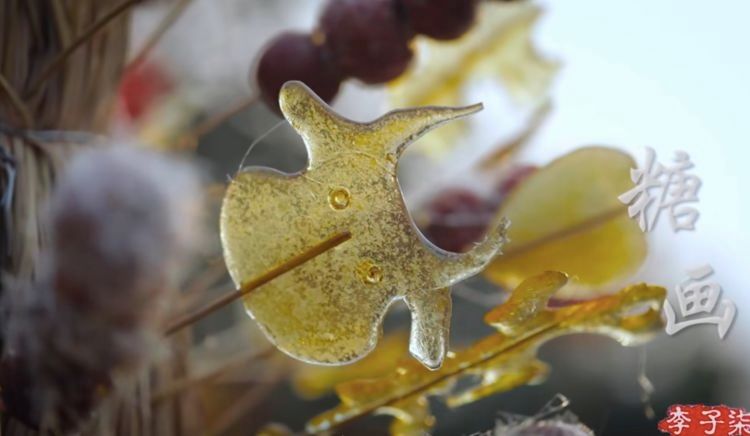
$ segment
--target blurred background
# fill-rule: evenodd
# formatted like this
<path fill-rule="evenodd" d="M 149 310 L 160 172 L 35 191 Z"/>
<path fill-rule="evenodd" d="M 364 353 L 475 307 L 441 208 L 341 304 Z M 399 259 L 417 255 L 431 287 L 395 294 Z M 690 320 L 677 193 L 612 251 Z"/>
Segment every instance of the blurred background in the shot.
<path fill-rule="evenodd" d="M 632 1 L 536 1 L 542 12 L 532 31 L 532 40 L 542 55 L 560 64 L 549 90 L 550 111 L 539 128 L 514 159 L 539 166 L 583 145 L 603 145 L 625 150 L 640 164 L 645 158 L 645 146 L 655 149 L 658 161 L 668 164 L 677 150 L 687 151 L 695 165 L 693 172 L 702 179 L 697 227 L 693 232 L 673 233 L 665 221 L 649 234 L 649 257 L 629 282 L 646 281 L 672 289 L 686 277 L 686 270 L 709 262 L 725 295 L 737 304 L 738 316 L 726 339 L 720 340 L 713 326 L 696 326 L 671 337 L 663 334 L 641 348 L 624 348 L 606 338 L 575 335 L 555 340 L 542 349 L 541 358 L 553 367 L 549 379 L 539 386 L 523 387 L 452 411 L 435 401 L 436 435 L 470 434 L 492 428 L 499 412 L 533 415 L 558 392 L 571 399 L 570 409 L 598 435 L 657 435 L 656 424 L 670 404 L 708 403 L 746 407 L 750 404 L 747 342 L 750 336 L 747 266 L 750 242 L 745 222 L 750 216 L 746 194 L 750 181 L 747 169 L 749 128 L 743 117 L 750 97 L 750 63 L 744 54 L 750 31 L 743 21 L 750 12 L 750 5 L 740 1 Z M 323 2 L 316 1 L 274 1 L 197 0 L 168 32 L 151 58 L 185 89 L 183 98 L 195 107 L 194 118 L 208 117 L 235 103 L 238 95 L 249 95 L 248 73 L 265 42 L 280 30 L 313 28 Z M 279 118 L 260 103 L 239 111 L 200 139 L 199 148 L 217 181 L 227 180 L 251 143 L 275 126 Z M 464 94 L 464 103 L 484 102 L 485 110 L 473 118 L 469 142 L 491 144 L 516 135 L 531 118 L 530 108 L 513 104 L 507 92 L 495 84 L 480 82 Z M 467 171 L 476 155 L 453 155 L 449 170 L 429 172 L 419 165 L 419 144 L 408 151 L 399 173 L 407 202 L 414 214 L 419 212 L 429 197 L 452 185 L 473 184 Z M 332 393 L 316 401 L 302 401 L 282 382 L 261 406 L 229 427 L 239 434 L 273 420 L 298 429 L 311 416 L 337 403 Z M 475 279 L 455 291 L 452 343 L 457 348 L 493 331 L 481 322 L 481 313 L 503 300 L 498 290 L 482 279 Z M 305 166 L 304 145 L 285 123 L 254 146 L 246 162 L 295 172 Z M 347 81 L 332 106 L 344 116 L 361 121 L 372 120 L 394 106 L 386 88 Z M 216 314 L 200 327 L 206 342 L 225 331 L 230 318 L 253 328 L 238 307 Z M 166 3 L 140 9 L 134 16 L 134 46 L 170 7 Z M 386 323 L 386 333 L 408 327 L 408 313 L 399 307 L 391 311 Z M 375 418 L 359 425 L 351 434 L 382 434 L 388 420 Z M 423 193 L 419 178 L 439 178 L 430 193 Z M 646 398 L 640 377 L 647 377 L 655 390 Z M 656 417 L 648 417 L 645 410 L 651 404 Z"/>
<path fill-rule="evenodd" d="M 604 240 L 568 243 L 551 265 L 534 265 L 535 259 L 547 259 L 544 244 L 526 265 L 496 263 L 484 274 L 457 285 L 453 291 L 451 351 L 464 349 L 497 332 L 483 321 L 484 314 L 505 301 L 524 273 L 558 267 L 572 258 L 571 288 L 552 302 L 559 306 L 610 295 L 628 285 L 642 282 L 665 287 L 674 305 L 676 286 L 687 278 L 687 271 L 710 263 L 724 296 L 735 303 L 738 314 L 725 338 L 720 339 L 715 325 L 693 326 L 670 337 L 662 330 L 645 344 L 627 348 L 600 334 L 565 335 L 541 346 L 538 357 L 552 369 L 546 379 L 451 409 L 440 398 L 429 398 L 435 422 L 430 435 L 490 434 L 508 415 L 560 419 L 547 406 L 559 393 L 569 400 L 568 410 L 596 435 L 657 435 L 657 423 L 670 405 L 699 403 L 750 408 L 749 298 L 750 208 L 748 204 L 750 124 L 743 119 L 750 96 L 750 61 L 747 54 L 749 3 L 738 0 L 520 1 L 483 0 L 474 23 L 464 36 L 438 41 L 419 35 L 410 43 L 415 57 L 401 75 L 369 85 L 355 78 L 344 81 L 330 104 L 342 116 L 365 123 L 393 109 L 426 105 L 465 105 L 482 102 L 485 110 L 460 123 L 439 128 L 409 147 L 399 162 L 399 180 L 407 206 L 417 226 L 432 243 L 451 252 L 468 250 L 499 215 L 523 212 L 534 219 L 514 221 L 511 226 L 532 233 L 539 222 L 539 238 L 570 216 L 587 218 L 602 204 L 625 208 L 615 200 L 628 176 L 620 166 L 616 175 L 597 170 L 630 158 L 641 166 L 648 146 L 655 150 L 657 163 L 671 164 L 677 150 L 686 152 L 695 166 L 688 171 L 703 180 L 695 206 L 701 214 L 693 231 L 673 232 L 666 216 L 644 236 L 633 221 L 621 220 Z M 128 43 L 130 65 L 119 84 L 114 119 L 103 132 L 119 142 L 142 145 L 199 161 L 204 175 L 208 231 L 169 314 L 176 316 L 201 307 L 235 289 L 224 265 L 218 229 L 220 204 L 226 187 L 241 166 L 268 166 L 291 174 L 306 167 L 305 143 L 273 107 L 278 85 L 260 77 L 259 62 L 281 32 L 298 31 L 320 39 L 313 31 L 330 0 L 165 0 L 133 2 Z M 208 434 L 212 435 L 289 434 L 302 431 L 311 418 L 340 404 L 333 387 L 349 380 L 392 376 L 400 359 L 411 359 L 406 346 L 411 314 L 400 300 L 392 305 L 384 321 L 384 335 L 373 355 L 349 367 L 322 368 L 298 362 L 274 349 L 238 301 L 215 312 L 159 346 L 153 370 L 146 375 L 146 415 L 154 434 Z M 387 435 L 393 417 L 369 416 L 336 430 L 336 434 Z M 604 160 L 590 154 L 589 146 L 609 147 Z M 568 162 L 567 170 L 558 174 L 552 162 Z M 586 156 L 577 166 L 571 156 Z"/>

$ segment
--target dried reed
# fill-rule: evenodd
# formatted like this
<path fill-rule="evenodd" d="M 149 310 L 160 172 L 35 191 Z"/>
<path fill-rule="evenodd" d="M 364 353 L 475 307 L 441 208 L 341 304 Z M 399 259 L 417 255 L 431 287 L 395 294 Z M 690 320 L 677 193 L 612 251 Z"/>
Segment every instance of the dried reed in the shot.
<path fill-rule="evenodd" d="M 133 1 L 113 0 L 5 0 L 0 3 L 0 28 L 4 30 L 0 45 L 0 81 L 4 98 L 0 99 L 0 149 L 10 159 L 6 165 L 15 166 L 16 180 L 12 180 L 7 171 L 1 186 L 4 191 L 13 188 L 12 199 L 1 229 L 6 242 L 5 255 L 2 261 L 4 275 L 28 281 L 34 277 L 34 260 L 45 243 L 47 233 L 37 218 L 40 205 L 45 201 L 59 169 L 73 149 L 91 144 L 93 137 L 81 135 L 37 133 L 41 131 L 93 132 L 100 133 L 106 129 L 114 104 L 114 98 L 127 53 L 129 18 L 124 6 L 132 5 Z"/>
<path fill-rule="evenodd" d="M 129 31 L 129 10 L 137 0 L 3 0 L 0 4 L 0 148 L 4 170 L 0 175 L 0 188 L 4 192 L 1 234 L 3 243 L 1 264 L 4 283 L 32 282 L 37 276 L 35 269 L 40 254 L 49 244 L 49 232 L 39 216 L 68 157 L 78 149 L 104 144 L 96 135 L 105 132 L 112 117 L 117 89 L 126 62 Z M 97 434 L 179 434 L 179 402 L 173 401 L 151 410 L 151 385 L 153 381 L 184 377 L 184 363 L 178 358 L 161 367 L 151 369 L 134 385 L 118 391 L 103 407 L 99 418 L 84 433 Z M 14 419 L 4 416 L 2 434 L 14 436 L 37 433 Z M 174 341 L 188 340 L 184 336 Z"/>

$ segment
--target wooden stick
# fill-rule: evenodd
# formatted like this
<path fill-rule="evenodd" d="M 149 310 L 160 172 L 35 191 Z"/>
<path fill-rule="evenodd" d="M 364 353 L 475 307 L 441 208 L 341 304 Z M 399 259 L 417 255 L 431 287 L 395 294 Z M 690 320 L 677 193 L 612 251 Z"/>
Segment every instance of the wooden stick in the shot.
<path fill-rule="evenodd" d="M 276 278 L 350 239 L 352 234 L 347 231 L 335 235 L 314 246 L 309 249 L 270 269 L 263 274 L 245 283 L 236 291 L 219 298 L 205 307 L 192 314 L 189 314 L 172 322 L 166 330 L 164 334 L 169 335 L 185 327 L 194 323 L 208 315 L 249 293 Z"/>
<path fill-rule="evenodd" d="M 125 0 L 103 16 L 80 34 L 76 38 L 71 44 L 67 46 L 52 60 L 48 66 L 44 68 L 38 77 L 33 83 L 31 87 L 31 95 L 34 95 L 52 74 L 61 66 L 62 66 L 72 53 L 84 44 L 97 33 L 140 1 L 141 0 Z"/>
<path fill-rule="evenodd" d="M 611 208 L 589 218 L 579 223 L 574 225 L 543 236 L 519 246 L 510 248 L 504 252 L 500 259 L 506 259 L 526 253 L 542 246 L 548 243 L 579 234 L 598 226 L 627 213 L 627 207 L 623 205 Z"/>

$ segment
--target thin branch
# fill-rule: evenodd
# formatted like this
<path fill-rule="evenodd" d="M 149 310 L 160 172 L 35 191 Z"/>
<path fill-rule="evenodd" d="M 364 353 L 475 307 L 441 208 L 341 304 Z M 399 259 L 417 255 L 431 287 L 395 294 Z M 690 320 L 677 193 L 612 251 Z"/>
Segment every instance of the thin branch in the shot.
<path fill-rule="evenodd" d="M 62 0 L 52 0 L 51 3 L 55 23 L 58 35 L 62 46 L 67 46 L 72 39 L 70 21 L 66 12 L 65 7 L 62 3 Z M 41 41 L 43 37 L 39 36 Z M 40 21 L 38 18 L 36 22 Z M 32 11 L 34 8 L 30 8 Z"/>
<path fill-rule="evenodd" d="M 28 108 L 5 77 L 0 72 L 0 88 L 7 96 L 13 108 L 24 124 L 25 129 L 33 127 L 33 121 Z"/>
<path fill-rule="evenodd" d="M 64 48 L 42 71 L 30 88 L 32 95 L 38 92 L 42 85 L 64 64 L 71 54 L 88 41 L 101 30 L 132 7 L 142 0 L 126 0 L 104 15 L 81 33 L 75 39 L 72 43 Z"/>
<path fill-rule="evenodd" d="M 178 0 L 152 33 L 151 33 L 142 47 L 138 51 L 131 61 L 129 61 L 126 69 L 136 69 L 145 60 L 153 49 L 161 39 L 180 17 L 191 3 L 193 0 Z"/>
<path fill-rule="evenodd" d="M 490 170 L 499 166 L 507 161 L 522 148 L 529 143 L 532 138 L 547 119 L 552 107 L 551 103 L 547 101 L 535 111 L 528 125 L 514 138 L 511 141 L 507 142 L 485 157 L 477 164 L 478 169 L 483 170 Z"/>
<path fill-rule="evenodd" d="M 284 371 L 276 371 L 268 376 L 268 380 L 245 393 L 228 407 L 223 412 L 214 422 L 206 433 L 207 435 L 214 436 L 225 434 L 234 425 L 251 410 L 267 397 L 267 396 L 281 380 L 284 374 Z"/>
<path fill-rule="evenodd" d="M 186 390 L 205 383 L 212 381 L 237 369 L 241 368 L 254 361 L 264 359 L 272 356 L 275 352 L 275 347 L 271 346 L 260 352 L 255 352 L 241 355 L 226 362 L 219 367 L 199 375 L 188 378 L 176 380 L 170 383 L 164 388 L 153 394 L 151 398 L 151 403 L 157 403 L 165 400 L 180 394 Z"/>
<path fill-rule="evenodd" d="M 219 113 L 210 116 L 201 122 L 190 131 L 181 137 L 178 146 L 182 148 L 195 148 L 199 138 L 212 131 L 229 119 L 245 110 L 257 102 L 259 98 L 258 93 L 253 94 L 236 102 L 227 109 Z"/>
<path fill-rule="evenodd" d="M 577 224 L 543 236 L 539 238 L 513 248 L 511 248 L 503 253 L 502 259 L 505 259 L 526 253 L 539 247 L 549 243 L 555 241 L 571 236 L 582 233 L 619 216 L 627 212 L 625 205 L 607 210 Z"/>
<path fill-rule="evenodd" d="M 282 263 L 270 269 L 263 274 L 243 284 L 239 290 L 219 298 L 205 307 L 192 314 L 189 314 L 171 323 L 164 333 L 169 335 L 185 327 L 194 323 L 208 315 L 238 299 L 276 278 L 333 248 L 351 239 L 351 233 L 347 231 L 335 235 L 310 248 Z"/>
<path fill-rule="evenodd" d="M 180 301 L 176 305 L 175 312 L 182 312 L 187 310 L 200 302 L 204 299 L 206 294 L 215 289 L 213 287 L 218 281 L 223 279 L 228 274 L 223 259 L 219 258 L 218 260 L 210 263 L 195 279 L 191 280 L 189 285 L 180 295 Z"/>

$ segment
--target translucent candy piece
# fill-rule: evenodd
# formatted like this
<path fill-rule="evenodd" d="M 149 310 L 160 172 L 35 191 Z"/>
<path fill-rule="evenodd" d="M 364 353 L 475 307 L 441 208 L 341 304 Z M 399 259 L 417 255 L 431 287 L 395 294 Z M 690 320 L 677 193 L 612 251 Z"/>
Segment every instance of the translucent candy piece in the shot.
<path fill-rule="evenodd" d="M 300 173 L 285 174 L 266 168 L 250 168 L 239 173 L 228 187 L 221 212 L 221 234 L 225 259 L 231 276 L 238 287 L 311 247 L 344 232 L 352 234 L 350 239 L 250 293 L 245 300 L 247 312 L 257 321 L 270 340 L 292 357 L 311 363 L 344 364 L 362 357 L 374 348 L 380 333 L 380 323 L 389 305 L 396 299 L 404 298 L 413 314 L 410 350 L 425 366 L 434 369 L 441 365 L 447 348 L 450 311 L 449 286 L 479 272 L 498 252 L 504 240 L 506 222 L 500 221 L 485 240 L 468 253 L 458 254 L 443 251 L 429 243 L 416 228 L 407 212 L 396 176 L 397 159 L 407 145 L 429 130 L 447 121 L 469 115 L 481 109 L 480 105 L 458 108 L 431 107 L 394 111 L 370 123 L 357 123 L 338 116 L 302 83 L 290 81 L 281 89 L 280 106 L 286 118 L 304 139 L 309 157 L 308 167 Z"/>
<path fill-rule="evenodd" d="M 477 19 L 470 30 L 460 38 L 449 41 L 437 40 L 418 35 L 413 42 L 416 57 L 414 62 L 404 75 L 389 83 L 387 88 L 391 104 L 398 106 L 457 105 L 464 100 L 467 89 L 478 83 L 500 85 L 517 104 L 525 108 L 533 108 L 546 100 L 560 64 L 538 52 L 534 43 L 534 26 L 542 12 L 541 8 L 532 2 L 480 2 L 478 6 Z M 458 122 L 415 144 L 416 150 L 439 160 L 459 150 L 468 143 L 460 139 L 466 136 L 466 123 Z"/>
<path fill-rule="evenodd" d="M 637 166 L 629 155 L 615 149 L 595 146 L 580 148 L 561 157 L 530 175 L 505 199 L 497 216 L 510 219 L 513 225 L 509 231 L 509 242 L 504 248 L 505 255 L 495 259 L 483 274 L 492 282 L 507 289 L 515 288 L 526 278 L 546 270 L 562 271 L 570 276 L 571 282 L 556 294 L 556 298 L 577 300 L 597 297 L 614 292 L 622 281 L 637 271 L 647 255 L 647 241 L 636 220 L 628 218 L 627 209 L 616 197 L 631 188 L 630 169 Z"/>
<path fill-rule="evenodd" d="M 397 331 L 384 336 L 375 350 L 364 358 L 352 364 L 344 366 L 332 366 L 300 365 L 292 374 L 292 385 L 296 394 L 306 399 L 315 399 L 332 392 L 335 386 L 345 381 L 385 375 L 394 369 L 399 361 L 408 358 L 407 355 L 409 335 L 402 331 Z"/>
<path fill-rule="evenodd" d="M 548 307 L 548 300 L 567 284 L 569 278 L 560 272 L 547 271 L 522 281 L 506 302 L 487 313 L 484 320 L 499 331 L 482 339 L 465 349 L 449 354 L 443 366 L 438 371 L 428 371 L 411 360 L 400 362 L 397 368 L 388 374 L 344 382 L 335 387 L 341 402 L 338 406 L 311 419 L 306 428 L 309 433 L 329 431 L 368 414 L 386 414 L 397 418 L 391 429 L 393 435 L 428 432 L 431 422 L 427 397 L 442 397 L 450 408 L 471 403 L 494 394 L 511 390 L 523 385 L 542 382 L 548 372 L 548 366 L 537 359 L 537 351 L 545 343 L 560 336 L 578 333 L 595 333 L 609 336 L 626 346 L 640 344 L 662 331 L 661 308 L 666 297 L 666 290 L 660 287 L 640 284 L 629 286 L 612 295 L 555 309 Z"/>

